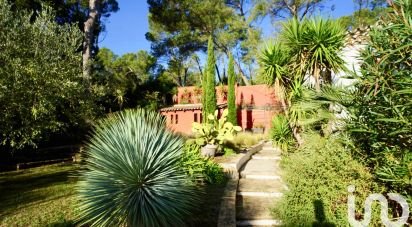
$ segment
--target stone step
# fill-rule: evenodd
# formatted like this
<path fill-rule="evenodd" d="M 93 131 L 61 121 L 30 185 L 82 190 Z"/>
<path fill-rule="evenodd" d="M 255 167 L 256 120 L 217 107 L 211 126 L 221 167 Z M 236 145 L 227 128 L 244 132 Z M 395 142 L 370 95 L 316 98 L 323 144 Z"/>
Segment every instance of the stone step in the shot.
<path fill-rule="evenodd" d="M 265 147 L 267 148 L 263 147 L 260 151 L 266 152 L 264 151 L 275 152 L 279 152 L 280 154 L 281 150 L 279 148 L 273 147 Z"/>
<path fill-rule="evenodd" d="M 256 153 L 257 154 L 265 154 L 269 155 L 270 154 L 274 154 L 280 156 L 281 154 L 281 150 L 277 149 L 263 149 L 265 150 L 261 150 Z"/>
<path fill-rule="evenodd" d="M 240 173 L 240 177 L 246 179 L 264 180 L 279 180 L 282 178 L 278 175 L 274 175 L 276 174 L 270 175 L 265 175 L 257 174 L 259 175 L 254 174 L 242 173 Z"/>
<path fill-rule="evenodd" d="M 253 220 L 272 219 L 271 210 L 275 205 L 277 198 L 257 197 L 237 196 L 236 203 L 236 219 L 240 221 L 241 220 Z"/>
<path fill-rule="evenodd" d="M 237 192 L 240 193 L 248 193 L 252 192 L 257 193 L 255 192 L 268 193 L 281 193 L 286 189 L 285 185 L 282 181 L 278 180 L 265 180 L 251 179 L 247 179 L 241 178 L 239 180 Z"/>
<path fill-rule="evenodd" d="M 282 222 L 278 220 L 274 219 L 264 219 L 260 220 L 240 220 L 236 222 L 236 226 L 281 226 Z"/>
<path fill-rule="evenodd" d="M 257 197 L 275 198 L 279 198 L 283 196 L 283 193 L 279 192 L 237 192 L 236 195 L 240 196 Z"/>
<path fill-rule="evenodd" d="M 251 159 L 241 168 L 240 172 L 241 176 L 253 175 L 272 176 L 278 176 L 280 172 L 279 164 L 279 160 L 267 160 Z"/>
<path fill-rule="evenodd" d="M 258 153 L 254 155 L 253 154 L 252 159 L 268 160 L 281 160 L 281 157 L 279 155 L 273 154 L 266 154 Z"/>

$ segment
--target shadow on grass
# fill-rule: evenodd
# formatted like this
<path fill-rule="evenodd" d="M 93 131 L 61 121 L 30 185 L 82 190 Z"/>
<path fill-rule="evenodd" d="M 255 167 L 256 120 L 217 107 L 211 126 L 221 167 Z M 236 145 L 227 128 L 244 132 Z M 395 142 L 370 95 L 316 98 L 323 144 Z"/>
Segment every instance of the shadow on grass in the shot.
<path fill-rule="evenodd" d="M 336 227 L 336 225 L 332 223 L 328 222 L 327 222 L 325 213 L 324 206 L 323 202 L 320 200 L 315 200 L 313 203 L 314 207 L 314 211 L 316 220 L 312 225 L 314 227 Z"/>
<path fill-rule="evenodd" d="M 62 220 L 64 221 L 49 224 L 49 225 L 46 226 L 48 227 L 72 227 L 76 226 L 75 222 L 71 221 L 70 221 Z"/>
<path fill-rule="evenodd" d="M 220 208 L 221 203 L 224 192 L 225 187 L 227 183 L 227 179 L 226 181 L 220 184 L 213 184 L 205 185 L 204 190 L 204 195 L 200 204 L 197 210 L 196 209 L 189 219 L 187 225 L 190 226 L 202 227 L 217 226 L 217 224 Z"/>
<path fill-rule="evenodd" d="M 63 196 L 67 196 L 67 191 L 60 191 L 52 187 L 59 186 L 64 187 L 72 183 L 76 180 L 73 176 L 74 174 L 73 168 L 56 171 L 49 173 L 32 173 L 17 175 L 15 173 L 3 174 L 0 183 L 0 217 L 8 213 L 13 210 L 20 209 L 39 203 L 43 203 L 49 201 L 60 198 Z"/>

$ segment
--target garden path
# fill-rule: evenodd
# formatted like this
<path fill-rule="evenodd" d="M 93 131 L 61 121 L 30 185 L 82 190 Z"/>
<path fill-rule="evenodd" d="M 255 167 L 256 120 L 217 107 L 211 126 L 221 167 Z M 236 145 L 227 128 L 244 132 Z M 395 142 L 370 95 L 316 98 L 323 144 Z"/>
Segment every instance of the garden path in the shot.
<path fill-rule="evenodd" d="M 271 143 L 266 143 L 261 150 L 254 154 L 248 162 L 244 165 L 240 171 L 240 177 L 237 191 L 236 206 L 236 221 L 237 226 L 277 226 L 281 224 L 280 220 L 273 219 L 271 213 L 271 209 L 279 198 L 283 195 L 282 190 L 283 192 L 286 188 L 285 184 L 281 181 L 279 163 L 281 158 L 280 153 L 281 153 L 280 149 L 274 148 Z"/>

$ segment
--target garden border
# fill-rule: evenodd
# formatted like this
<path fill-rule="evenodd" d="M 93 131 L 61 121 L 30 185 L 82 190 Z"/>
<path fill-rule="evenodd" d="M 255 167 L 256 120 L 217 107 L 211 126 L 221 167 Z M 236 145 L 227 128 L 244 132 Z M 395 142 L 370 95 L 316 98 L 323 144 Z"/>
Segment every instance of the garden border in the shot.
<path fill-rule="evenodd" d="M 223 168 L 225 173 L 229 178 L 229 180 L 225 188 L 220 207 L 217 227 L 236 227 L 236 195 L 239 179 L 239 171 L 247 161 L 251 159 L 251 156 L 263 148 L 263 146 L 266 141 L 263 140 L 248 149 L 245 154 L 238 157 L 232 161 L 225 163 L 218 163 Z"/>

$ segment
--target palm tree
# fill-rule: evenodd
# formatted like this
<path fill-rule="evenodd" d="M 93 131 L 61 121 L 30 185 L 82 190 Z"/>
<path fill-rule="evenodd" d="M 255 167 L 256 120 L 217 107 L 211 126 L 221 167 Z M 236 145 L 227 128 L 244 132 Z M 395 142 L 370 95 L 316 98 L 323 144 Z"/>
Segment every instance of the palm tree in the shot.
<path fill-rule="evenodd" d="M 321 80 L 325 83 L 332 83 L 331 72 L 337 72 L 342 70 L 346 70 L 345 63 L 341 56 L 341 52 L 344 46 L 345 36 L 345 29 L 341 26 L 339 22 L 333 20 L 320 18 L 315 18 L 300 22 L 294 18 L 283 25 L 282 38 L 285 44 L 290 50 L 290 52 L 293 57 L 291 62 L 297 74 L 301 74 L 302 76 L 311 75 L 315 81 L 315 87 L 318 92 L 320 92 Z"/>
<path fill-rule="evenodd" d="M 277 96 L 281 102 L 282 110 L 287 117 L 289 114 L 288 106 L 290 106 L 290 97 L 286 94 L 290 92 L 295 81 L 299 81 L 297 77 L 293 78 L 293 74 L 287 70 L 291 62 L 291 56 L 289 50 L 280 42 L 274 42 L 274 43 L 266 45 L 266 47 L 262 50 L 258 60 L 261 67 L 261 73 L 264 77 L 266 83 L 275 87 L 275 91 Z M 292 130 L 294 137 L 300 146 L 303 142 L 303 141 L 299 133 L 299 127 L 294 123 L 289 121 L 289 124 Z"/>
<path fill-rule="evenodd" d="M 80 197 L 79 218 L 81 223 L 93 226 L 183 226 L 185 218 L 197 204 L 200 194 L 189 178 L 182 170 L 180 165 L 183 144 L 183 140 L 165 129 L 165 121 L 159 114 L 140 109 L 121 112 L 101 121 L 94 129 L 94 133 L 86 149 L 87 153 L 86 168 L 82 170 L 78 190 Z"/>

